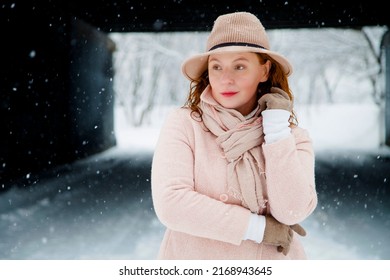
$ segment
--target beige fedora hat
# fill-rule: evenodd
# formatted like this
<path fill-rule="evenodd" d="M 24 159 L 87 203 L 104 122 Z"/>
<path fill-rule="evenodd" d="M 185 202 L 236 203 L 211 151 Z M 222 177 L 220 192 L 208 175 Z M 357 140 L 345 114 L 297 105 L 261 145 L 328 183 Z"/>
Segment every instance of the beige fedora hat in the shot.
<path fill-rule="evenodd" d="M 248 12 L 236 12 L 219 16 L 215 21 L 211 32 L 208 37 L 206 49 L 206 52 L 192 56 L 185 60 L 182 65 L 182 71 L 186 78 L 190 79 L 197 79 L 207 68 L 209 55 L 224 52 L 251 52 L 267 54 L 277 61 L 282 67 L 282 68 L 288 77 L 293 72 L 292 66 L 284 56 L 270 50 L 269 40 L 264 27 L 258 18 L 254 15 Z"/>

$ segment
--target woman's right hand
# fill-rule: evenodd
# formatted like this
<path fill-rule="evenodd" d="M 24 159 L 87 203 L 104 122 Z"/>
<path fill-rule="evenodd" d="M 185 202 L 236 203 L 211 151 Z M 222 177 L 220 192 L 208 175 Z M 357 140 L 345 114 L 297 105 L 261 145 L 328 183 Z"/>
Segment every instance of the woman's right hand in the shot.
<path fill-rule="evenodd" d="M 263 240 L 264 244 L 277 246 L 277 250 L 285 255 L 287 255 L 290 249 L 290 245 L 292 241 L 293 235 L 293 230 L 297 233 L 302 236 L 306 236 L 306 231 L 299 224 L 291 225 L 291 226 L 283 224 L 278 221 L 271 215 L 266 215 L 265 217 L 266 221 Z"/>

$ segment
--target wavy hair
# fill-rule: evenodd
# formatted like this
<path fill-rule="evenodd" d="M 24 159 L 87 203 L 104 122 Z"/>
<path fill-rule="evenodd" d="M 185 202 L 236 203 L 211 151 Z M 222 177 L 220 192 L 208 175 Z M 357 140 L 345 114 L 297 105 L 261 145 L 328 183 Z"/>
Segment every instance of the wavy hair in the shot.
<path fill-rule="evenodd" d="M 279 63 L 277 62 L 271 57 L 265 54 L 257 53 L 260 63 L 263 64 L 268 60 L 272 63 L 271 64 L 267 81 L 259 83 L 258 88 L 258 93 L 257 100 L 264 94 L 270 92 L 271 87 L 278 87 L 287 93 L 291 101 L 294 102 L 294 97 L 291 90 L 289 86 L 288 78 Z M 207 69 L 196 79 L 192 79 L 190 83 L 190 88 L 188 96 L 184 106 L 190 108 L 192 112 L 192 117 L 197 120 L 201 121 L 202 117 L 202 112 L 199 106 L 200 101 L 200 97 L 202 93 L 209 84 L 208 73 Z M 298 125 L 298 121 L 294 109 L 291 113 L 289 120 L 290 124 Z"/>

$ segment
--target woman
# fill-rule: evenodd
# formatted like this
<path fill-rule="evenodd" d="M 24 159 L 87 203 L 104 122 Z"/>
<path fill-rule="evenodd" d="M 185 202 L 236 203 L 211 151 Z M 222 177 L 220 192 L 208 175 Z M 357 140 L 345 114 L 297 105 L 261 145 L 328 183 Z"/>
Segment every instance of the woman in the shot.
<path fill-rule="evenodd" d="M 251 13 L 237 12 L 217 17 L 207 41 L 207 51 L 189 58 L 182 64 L 182 72 L 191 82 L 191 88 L 186 105 L 171 112 L 163 127 L 155 150 L 152 167 L 152 194 L 155 211 L 159 219 L 167 228 L 160 248 L 159 259 L 306 259 L 306 255 L 298 236 L 305 236 L 305 230 L 298 225 L 313 212 L 317 204 L 314 174 L 314 154 L 311 140 L 307 132 L 298 126 L 293 110 L 293 97 L 289 88 L 287 77 L 292 73 L 292 67 L 286 58 L 270 49 L 267 35 L 259 19 Z"/>

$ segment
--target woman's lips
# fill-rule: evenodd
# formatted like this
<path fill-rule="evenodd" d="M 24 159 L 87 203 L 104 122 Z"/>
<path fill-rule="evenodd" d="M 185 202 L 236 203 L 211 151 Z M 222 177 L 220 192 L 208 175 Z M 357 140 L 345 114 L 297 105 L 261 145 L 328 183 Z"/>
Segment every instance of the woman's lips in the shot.
<path fill-rule="evenodd" d="M 234 92 L 230 91 L 228 92 L 222 92 L 222 95 L 226 97 L 230 97 L 233 96 L 239 92 Z"/>

